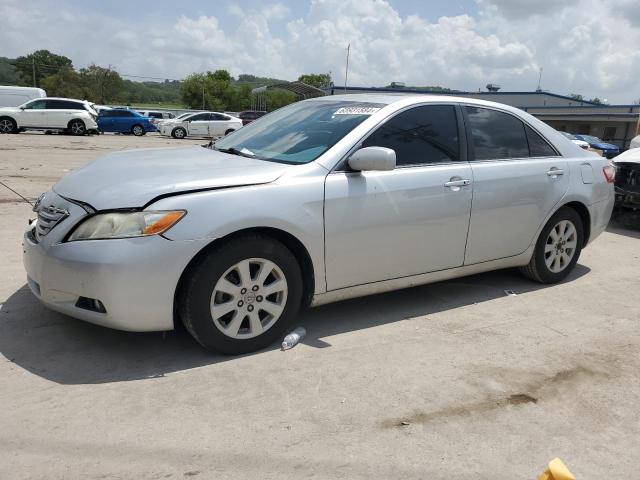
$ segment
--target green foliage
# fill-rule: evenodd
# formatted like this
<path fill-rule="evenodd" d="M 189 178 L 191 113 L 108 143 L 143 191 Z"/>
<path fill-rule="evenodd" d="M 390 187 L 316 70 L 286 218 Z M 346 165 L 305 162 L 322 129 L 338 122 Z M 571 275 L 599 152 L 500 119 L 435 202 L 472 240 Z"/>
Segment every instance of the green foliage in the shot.
<path fill-rule="evenodd" d="M 267 77 L 259 77 L 254 75 L 248 74 L 240 74 L 235 82 L 237 84 L 250 84 L 254 87 L 267 85 L 272 85 L 286 83 L 288 82 L 286 80 L 278 79 Z"/>
<path fill-rule="evenodd" d="M 0 57 L 0 85 L 8 85 L 25 86 L 26 84 L 22 78 L 19 72 L 13 63 L 14 61 L 4 57 Z"/>
<path fill-rule="evenodd" d="M 225 70 L 218 70 L 214 72 L 198 73 L 194 73 L 188 76 L 182 83 L 180 91 L 180 97 L 182 101 L 187 107 L 195 109 L 216 110 L 221 111 L 225 110 L 238 111 L 250 108 L 251 104 L 251 85 L 247 84 L 234 84 L 231 75 Z"/>
<path fill-rule="evenodd" d="M 272 111 L 280 108 L 296 101 L 298 97 L 293 93 L 286 90 L 278 89 L 273 90 L 267 90 L 266 95 L 266 101 L 267 111 Z"/>
<path fill-rule="evenodd" d="M 61 68 L 65 67 L 72 68 L 72 61 L 68 57 L 52 53 L 47 50 L 38 50 L 28 55 L 18 57 L 15 61 L 16 68 L 22 77 L 29 85 L 33 86 L 33 74 L 35 68 L 35 86 L 40 87 L 41 80 L 46 76 L 56 74 Z"/>
<path fill-rule="evenodd" d="M 41 82 L 41 87 L 46 91 L 48 96 L 85 99 L 85 88 L 82 77 L 74 70 L 69 67 L 64 67 L 59 70 L 58 73 L 44 77 Z"/>
<path fill-rule="evenodd" d="M 579 101 L 583 101 L 584 99 L 583 95 L 574 93 L 570 93 L 568 96 L 573 99 Z"/>
<path fill-rule="evenodd" d="M 302 82 L 308 85 L 313 86 L 317 88 L 322 88 L 330 86 L 331 78 L 329 74 L 302 74 L 298 79 L 298 81 Z"/>
<path fill-rule="evenodd" d="M 79 74 L 86 92 L 86 98 L 91 101 L 102 104 L 106 103 L 112 99 L 116 99 L 122 89 L 122 80 L 119 74 L 113 70 L 92 64 L 80 70 Z"/>
<path fill-rule="evenodd" d="M 600 98 L 596 97 L 589 100 L 589 101 L 596 104 L 603 104 L 603 102 Z"/>

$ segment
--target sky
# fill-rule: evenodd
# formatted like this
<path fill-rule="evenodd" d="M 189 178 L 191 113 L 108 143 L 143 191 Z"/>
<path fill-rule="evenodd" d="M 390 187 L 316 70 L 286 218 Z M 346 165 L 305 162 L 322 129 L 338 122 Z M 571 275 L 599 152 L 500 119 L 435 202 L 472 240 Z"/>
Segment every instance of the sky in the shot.
<path fill-rule="evenodd" d="M 542 68 L 541 88 L 559 94 L 579 93 L 588 98 L 598 97 L 612 103 L 630 103 L 640 98 L 640 9 L 637 0 L 224 0 L 159 0 L 140 2 L 129 0 L 0 0 L 0 56 L 14 57 L 44 48 L 71 58 L 77 68 L 93 63 L 114 68 L 122 74 L 159 78 L 180 79 L 193 72 L 225 68 L 234 76 L 243 73 L 293 80 L 303 73 L 330 73 L 336 85 L 344 85 L 346 47 L 350 43 L 349 86 L 384 86 L 393 81 L 414 85 L 437 85 L 465 91 L 483 89 L 487 83 L 499 83 L 504 91 L 534 91 Z"/>

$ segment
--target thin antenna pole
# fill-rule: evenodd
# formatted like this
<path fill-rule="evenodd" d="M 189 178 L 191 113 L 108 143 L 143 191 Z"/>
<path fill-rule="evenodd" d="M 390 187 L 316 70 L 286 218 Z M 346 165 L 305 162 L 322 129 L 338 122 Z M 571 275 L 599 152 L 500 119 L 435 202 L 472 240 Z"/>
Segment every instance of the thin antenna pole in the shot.
<path fill-rule="evenodd" d="M 345 78 L 344 89 L 346 93 L 347 88 L 348 72 L 349 64 L 350 44 L 350 42 L 347 47 L 346 61 Z"/>
<path fill-rule="evenodd" d="M 543 71 L 543 67 L 540 67 L 539 72 L 539 78 L 538 82 L 537 91 L 541 91 L 541 80 Z"/>

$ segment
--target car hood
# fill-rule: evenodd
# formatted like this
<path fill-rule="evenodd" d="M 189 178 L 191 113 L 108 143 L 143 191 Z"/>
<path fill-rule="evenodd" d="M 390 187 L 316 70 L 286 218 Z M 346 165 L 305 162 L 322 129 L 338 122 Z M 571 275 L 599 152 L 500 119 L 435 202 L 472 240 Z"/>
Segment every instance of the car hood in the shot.
<path fill-rule="evenodd" d="M 227 154 L 198 146 L 189 148 L 133 150 L 109 154 L 99 158 L 80 169 L 66 176 L 53 187 L 54 191 L 63 197 L 88 204 L 97 210 L 142 207 L 158 197 L 186 192 L 228 187 L 269 183 L 277 179 L 291 166 L 283 164 Z"/>
<path fill-rule="evenodd" d="M 0 107 L 0 112 L 17 112 L 21 110 L 17 107 Z"/>
<path fill-rule="evenodd" d="M 633 148 L 626 151 L 619 155 L 613 160 L 614 164 L 621 163 L 629 163 L 640 164 L 640 148 Z"/>

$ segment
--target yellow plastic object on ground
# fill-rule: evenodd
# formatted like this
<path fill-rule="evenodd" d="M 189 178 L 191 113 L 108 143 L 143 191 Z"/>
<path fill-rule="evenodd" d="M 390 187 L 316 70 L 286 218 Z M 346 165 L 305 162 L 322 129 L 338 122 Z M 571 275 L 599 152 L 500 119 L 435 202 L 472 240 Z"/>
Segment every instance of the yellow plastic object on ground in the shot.
<path fill-rule="evenodd" d="M 559 458 L 556 458 L 549 462 L 548 467 L 538 478 L 538 480 L 575 480 L 575 477 L 573 475 Z"/>

